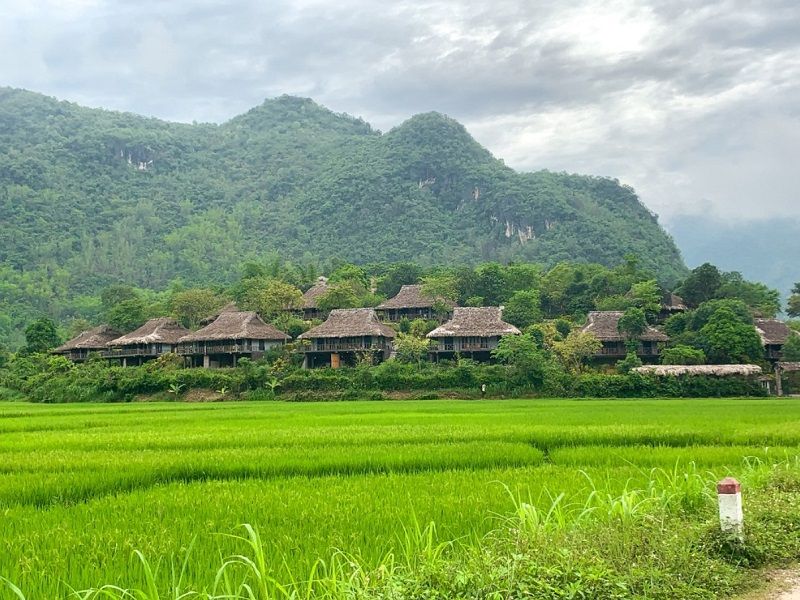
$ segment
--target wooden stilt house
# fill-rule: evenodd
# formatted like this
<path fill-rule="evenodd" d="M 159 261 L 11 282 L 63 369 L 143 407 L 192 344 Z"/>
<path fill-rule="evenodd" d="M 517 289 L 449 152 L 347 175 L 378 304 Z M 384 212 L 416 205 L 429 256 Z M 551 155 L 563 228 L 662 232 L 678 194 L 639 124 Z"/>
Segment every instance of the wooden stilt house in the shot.
<path fill-rule="evenodd" d="M 173 353 L 180 339 L 191 332 L 182 326 L 174 319 L 165 317 L 148 320 L 143 326 L 132 332 L 108 342 L 106 356 L 109 358 L 121 360 L 123 366 L 129 366 L 140 365 L 146 362 L 164 354 Z"/>
<path fill-rule="evenodd" d="M 67 342 L 51 351 L 52 354 L 61 355 L 75 362 L 82 362 L 88 359 L 92 355 L 104 355 L 107 349 L 107 343 L 120 337 L 121 333 L 111 328 L 107 325 L 102 325 L 83 332 Z"/>
<path fill-rule="evenodd" d="M 601 341 L 602 346 L 596 357 L 616 360 L 624 358 L 627 354 L 626 339 L 618 328 L 620 318 L 625 314 L 621 311 L 591 311 L 588 316 L 587 324 L 582 328 L 583 332 L 592 334 Z M 655 360 L 660 354 L 659 344 L 669 341 L 669 337 L 662 332 L 648 325 L 638 339 L 637 355 L 643 360 Z"/>
<path fill-rule="evenodd" d="M 502 309 L 498 307 L 455 307 L 452 319 L 430 332 L 427 336 L 431 341 L 430 351 L 434 360 L 452 358 L 457 355 L 465 356 L 480 361 L 488 361 L 491 357 L 491 351 L 496 348 L 501 337 L 508 335 L 517 335 L 521 333 L 518 328 L 502 320 Z"/>
<path fill-rule="evenodd" d="M 403 285 L 397 295 L 379 305 L 376 309 L 380 318 L 385 321 L 392 322 L 398 322 L 404 319 L 412 320 L 417 319 L 423 319 L 430 320 L 442 317 L 449 318 L 455 305 L 452 301 L 438 299 L 424 294 L 421 285 Z M 438 306 L 446 309 L 444 316 L 437 313 Z"/>
<path fill-rule="evenodd" d="M 327 278 L 320 276 L 316 284 L 310 288 L 304 293 L 301 308 L 303 319 L 310 320 L 324 318 L 325 314 L 317 307 L 317 299 L 329 290 L 328 282 Z"/>
<path fill-rule="evenodd" d="M 253 359 L 260 359 L 266 351 L 286 343 L 291 338 L 273 326 L 264 322 L 255 312 L 235 311 L 221 312 L 212 323 L 193 333 L 188 334 L 180 339 L 177 348 L 178 354 L 186 357 L 190 366 L 211 368 L 236 366 L 239 358 L 246 357 Z"/>
<path fill-rule="evenodd" d="M 800 335 L 794 331 L 785 323 L 776 319 L 770 319 L 758 318 L 754 320 L 754 324 L 764 346 L 766 359 L 772 362 L 780 361 L 782 358 L 782 350 L 784 345 L 792 335 Z"/>
<path fill-rule="evenodd" d="M 375 364 L 389 357 L 392 351 L 392 342 L 396 334 L 392 328 L 380 322 L 374 309 L 368 308 L 358 309 L 333 309 L 325 322 L 300 335 L 298 339 L 304 341 L 303 349 L 305 353 L 304 368 L 328 366 L 336 368 L 344 364 L 353 365 L 360 355 L 368 355 Z"/>

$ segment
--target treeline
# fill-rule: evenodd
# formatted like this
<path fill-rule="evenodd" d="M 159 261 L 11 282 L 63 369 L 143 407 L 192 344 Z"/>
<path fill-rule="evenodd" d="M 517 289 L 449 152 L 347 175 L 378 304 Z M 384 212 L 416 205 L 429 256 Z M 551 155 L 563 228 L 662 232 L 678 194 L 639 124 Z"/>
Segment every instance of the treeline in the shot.
<path fill-rule="evenodd" d="M 410 391 L 467 390 L 488 382 L 492 393 L 505 394 L 533 393 L 559 395 L 702 395 L 758 393 L 751 382 L 693 378 L 688 382 L 660 382 L 629 373 L 641 363 L 635 352 L 639 334 L 655 323 L 672 337 L 660 354 L 664 364 L 747 363 L 764 364 L 764 350 L 753 323 L 754 316 L 773 317 L 781 310 L 778 292 L 707 264 L 697 268 L 675 289 L 690 309 L 667 318 L 661 308 L 665 292 L 650 273 L 631 255 L 614 269 L 595 264 L 561 263 L 550 269 L 531 263 L 508 264 L 488 263 L 476 267 L 428 268 L 412 263 L 357 265 L 344 262 L 328 273 L 328 290 L 316 300 L 320 310 L 374 306 L 397 293 L 402 285 L 420 283 L 428 294 L 452 300 L 463 306 L 504 305 L 504 319 L 521 328 L 523 335 L 505 337 L 493 355 L 497 364 L 483 365 L 461 359 L 434 365 L 427 363 L 427 334 L 437 322 L 420 320 L 397 323 L 396 357 L 377 367 L 362 360 L 355 369 L 300 371 L 301 357 L 292 344 L 269 353 L 258 363 L 245 362 L 237 369 L 208 370 L 184 369 L 178 357 L 168 356 L 143 367 L 122 369 L 98 360 L 77 367 L 62 357 L 51 357 L 46 352 L 71 335 L 101 322 L 125 332 L 136 328 L 152 317 L 172 316 L 191 329 L 232 300 L 242 310 L 253 310 L 294 338 L 319 321 L 304 321 L 300 312 L 303 291 L 315 283 L 320 275 L 315 269 L 285 261 L 246 264 L 234 285 L 188 288 L 177 286 L 158 292 L 122 285 L 110 286 L 86 303 L 94 307 L 93 319 L 74 318 L 58 327 L 48 318 L 35 319 L 26 327 L 26 342 L 13 356 L 7 351 L 0 355 L 0 385 L 38 400 L 129 399 L 138 394 L 170 393 L 176 396 L 196 388 L 216 389 L 236 394 L 297 397 Z M 623 310 L 619 328 L 629 342 L 629 355 L 615 365 L 597 364 L 592 361 L 601 344 L 593 335 L 580 332 L 589 310 Z M 800 360 L 800 336 L 792 336 L 784 349 L 786 360 Z"/>

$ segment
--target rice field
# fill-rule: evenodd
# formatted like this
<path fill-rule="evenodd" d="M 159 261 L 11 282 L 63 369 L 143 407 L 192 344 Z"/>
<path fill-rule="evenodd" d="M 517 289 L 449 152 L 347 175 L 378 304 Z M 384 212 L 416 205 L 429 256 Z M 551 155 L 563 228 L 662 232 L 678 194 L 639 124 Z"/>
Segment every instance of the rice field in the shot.
<path fill-rule="evenodd" d="M 316 561 L 342 549 L 372 567 L 400 545 L 410 523 L 436 523 L 437 537 L 467 545 L 477 543 L 518 507 L 514 497 L 545 505 L 558 495 L 581 503 L 594 491 L 613 494 L 650 484 L 654 470 L 702 473 L 705 481 L 742 471 L 749 462 L 794 459 L 800 452 L 800 403 L 791 399 L 664 400 L 566 400 L 283 403 L 34 405 L 19 403 L 0 403 L 0 576 L 15 583 L 29 599 L 65 599 L 72 590 L 92 589 L 109 582 L 127 584 L 139 574 L 131 553 L 136 549 L 153 562 L 165 564 L 191 547 L 184 578 L 192 589 L 208 589 L 223 558 L 238 551 L 238 540 L 228 536 L 246 522 L 259 530 L 270 574 L 280 581 L 311 570 Z M 167 586 L 170 570 L 163 567 L 155 578 Z"/>

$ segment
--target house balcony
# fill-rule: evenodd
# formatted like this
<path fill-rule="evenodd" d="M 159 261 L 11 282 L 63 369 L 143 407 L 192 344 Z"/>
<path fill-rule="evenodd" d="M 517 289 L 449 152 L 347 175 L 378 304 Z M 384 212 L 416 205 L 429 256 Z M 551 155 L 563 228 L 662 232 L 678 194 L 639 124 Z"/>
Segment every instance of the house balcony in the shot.
<path fill-rule="evenodd" d="M 301 348 L 305 353 L 314 352 L 383 352 L 391 350 L 391 342 L 383 341 L 374 340 L 370 342 L 366 342 L 362 340 L 343 340 L 335 338 L 319 338 L 311 340 L 310 344 Z"/>

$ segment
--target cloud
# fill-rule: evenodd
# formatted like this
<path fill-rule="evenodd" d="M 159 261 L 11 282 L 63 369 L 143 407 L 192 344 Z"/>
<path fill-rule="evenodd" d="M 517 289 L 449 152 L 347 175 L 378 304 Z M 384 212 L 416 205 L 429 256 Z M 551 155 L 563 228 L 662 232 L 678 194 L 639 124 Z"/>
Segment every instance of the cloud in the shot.
<path fill-rule="evenodd" d="M 729 219 L 751 219 L 784 215 L 800 217 L 800 204 L 793 195 L 800 182 L 793 160 L 800 143 L 800 6 L 794 1 L 599 0 L 553 1 L 496 0 L 492 3 L 428 0 L 382 3 L 366 0 L 240 0 L 222 3 L 215 0 L 123 2 L 119 0 L 9 0 L 0 9 L 0 83 L 32 89 L 87 104 L 186 121 L 223 121 L 271 96 L 287 93 L 309 96 L 334 110 L 360 115 L 385 130 L 418 112 L 437 109 L 463 121 L 476 138 L 510 165 L 521 170 L 547 169 L 611 175 L 635 186 L 645 202 L 668 221 L 682 214 L 710 214 Z"/>

